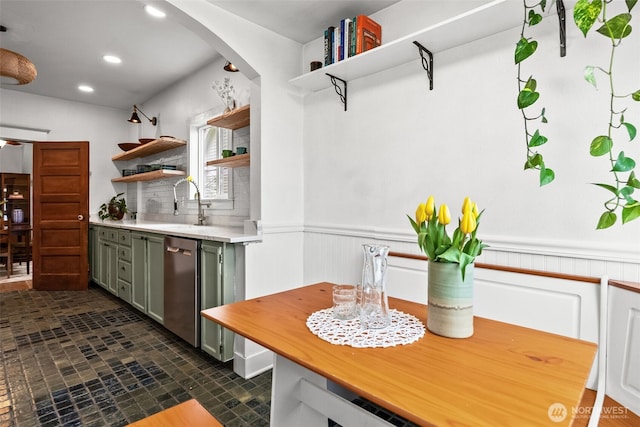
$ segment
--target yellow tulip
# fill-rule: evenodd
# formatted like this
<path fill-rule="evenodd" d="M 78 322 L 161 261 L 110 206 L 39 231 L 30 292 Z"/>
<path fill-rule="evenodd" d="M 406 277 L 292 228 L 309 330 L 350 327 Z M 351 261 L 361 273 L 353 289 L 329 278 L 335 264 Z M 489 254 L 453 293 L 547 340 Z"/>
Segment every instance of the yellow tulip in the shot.
<path fill-rule="evenodd" d="M 426 221 L 427 215 L 425 209 L 426 207 L 424 203 L 420 203 L 417 208 L 415 213 L 416 223 L 420 224 Z"/>
<path fill-rule="evenodd" d="M 479 211 L 476 203 L 474 202 L 473 204 L 472 211 L 475 218 L 476 219 L 477 219 L 479 215 Z"/>
<path fill-rule="evenodd" d="M 446 225 L 450 223 L 450 212 L 448 207 L 446 204 L 442 204 L 439 209 L 438 214 L 438 220 L 440 224 L 445 225 Z"/>
<path fill-rule="evenodd" d="M 190 174 L 187 178 L 187 181 L 192 182 L 193 180 L 193 178 Z"/>
<path fill-rule="evenodd" d="M 471 208 L 467 208 L 467 211 L 463 215 L 462 219 L 460 223 L 460 229 L 463 233 L 468 234 L 472 233 L 476 229 L 477 225 L 476 218 Z"/>
<path fill-rule="evenodd" d="M 426 204 L 425 211 L 427 218 L 431 219 L 433 215 L 435 210 L 435 203 L 434 198 L 433 196 L 429 196 Z"/>
<path fill-rule="evenodd" d="M 473 203 L 469 197 L 465 197 L 462 207 L 462 212 L 463 214 L 467 211 L 466 210 L 472 207 L 472 203 Z"/>

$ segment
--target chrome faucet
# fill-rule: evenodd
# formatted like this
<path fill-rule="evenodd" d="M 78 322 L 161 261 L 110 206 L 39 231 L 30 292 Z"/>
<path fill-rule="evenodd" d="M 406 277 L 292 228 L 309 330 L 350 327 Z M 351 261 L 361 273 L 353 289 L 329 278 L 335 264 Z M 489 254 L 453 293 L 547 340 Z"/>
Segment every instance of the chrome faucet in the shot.
<path fill-rule="evenodd" d="M 174 197 L 174 215 L 179 215 L 177 194 L 176 193 L 176 187 L 183 182 L 189 182 L 195 186 L 196 190 L 196 196 L 198 208 L 198 223 L 194 225 L 205 225 L 206 217 L 204 214 L 204 212 L 201 201 L 201 194 L 197 185 L 191 176 L 186 177 L 188 178 L 182 178 L 175 183 L 173 187 Z M 205 205 L 209 208 L 210 203 Z"/>

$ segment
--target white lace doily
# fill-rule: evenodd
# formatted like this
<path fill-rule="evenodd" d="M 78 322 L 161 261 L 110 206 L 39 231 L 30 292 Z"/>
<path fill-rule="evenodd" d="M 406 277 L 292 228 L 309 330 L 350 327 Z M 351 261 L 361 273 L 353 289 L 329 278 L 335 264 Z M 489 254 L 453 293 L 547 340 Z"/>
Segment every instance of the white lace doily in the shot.
<path fill-rule="evenodd" d="M 387 328 L 376 330 L 361 329 L 360 319 L 346 320 L 339 320 L 332 317 L 332 307 L 315 312 L 308 317 L 306 324 L 310 331 L 318 337 L 335 345 L 346 345 L 357 348 L 391 347 L 393 346 L 410 344 L 425 336 L 425 325 L 414 316 L 392 309 L 390 310 L 391 320 L 390 324 Z"/>

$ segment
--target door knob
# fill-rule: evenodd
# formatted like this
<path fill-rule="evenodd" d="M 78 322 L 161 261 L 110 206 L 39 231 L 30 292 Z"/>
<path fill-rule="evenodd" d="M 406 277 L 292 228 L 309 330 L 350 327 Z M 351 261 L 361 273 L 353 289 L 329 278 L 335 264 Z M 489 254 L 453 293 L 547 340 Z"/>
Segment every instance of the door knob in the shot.
<path fill-rule="evenodd" d="M 81 221 L 84 219 L 84 216 L 80 214 L 80 215 L 77 216 L 77 218 L 80 222 Z"/>

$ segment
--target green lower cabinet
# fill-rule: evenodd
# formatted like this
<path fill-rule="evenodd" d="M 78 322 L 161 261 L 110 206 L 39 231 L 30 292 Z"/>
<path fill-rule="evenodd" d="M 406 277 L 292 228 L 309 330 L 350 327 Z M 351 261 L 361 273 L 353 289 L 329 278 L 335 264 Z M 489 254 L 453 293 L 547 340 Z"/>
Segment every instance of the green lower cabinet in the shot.
<path fill-rule="evenodd" d="M 117 280 L 117 244 L 106 240 L 100 239 L 99 256 L 100 260 L 99 279 L 98 283 L 112 293 L 116 295 L 118 294 Z"/>
<path fill-rule="evenodd" d="M 89 228 L 89 248 L 90 270 L 90 278 L 93 282 L 98 283 L 99 277 L 100 264 L 99 249 L 99 243 L 97 227 L 91 226 Z"/>
<path fill-rule="evenodd" d="M 201 247 L 201 309 L 206 309 L 234 302 L 235 272 L 235 252 L 234 245 L 209 241 L 203 241 Z M 234 334 L 216 323 L 201 317 L 201 348 L 215 358 L 225 362 L 233 358 L 233 350 Z"/>
<path fill-rule="evenodd" d="M 164 318 L 164 235 L 132 232 L 131 237 L 131 304 L 158 322 L 163 324 Z"/>

